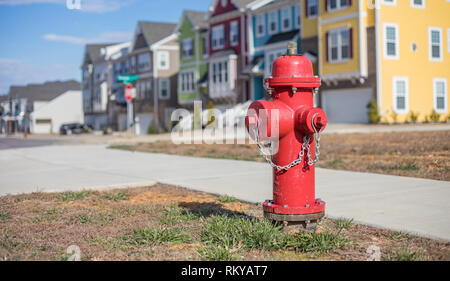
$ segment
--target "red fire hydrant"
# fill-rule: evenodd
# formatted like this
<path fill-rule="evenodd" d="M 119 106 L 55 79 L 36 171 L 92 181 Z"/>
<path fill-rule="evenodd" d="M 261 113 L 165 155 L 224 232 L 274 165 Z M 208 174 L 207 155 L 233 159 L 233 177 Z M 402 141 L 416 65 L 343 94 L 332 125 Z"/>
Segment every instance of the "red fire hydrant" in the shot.
<path fill-rule="evenodd" d="M 296 42 L 289 42 L 287 55 L 280 57 L 273 62 L 272 77 L 264 80 L 265 89 L 271 94 L 272 101 L 259 100 L 254 102 L 250 105 L 246 119 L 246 125 L 250 135 L 256 142 L 260 151 L 273 168 L 273 200 L 269 200 L 263 203 L 264 214 L 266 218 L 296 228 L 315 229 L 318 220 L 324 216 L 325 210 L 325 202 L 315 198 L 315 164 L 318 160 L 320 135 L 327 124 L 327 118 L 325 113 L 322 109 L 314 107 L 313 95 L 321 83 L 321 79 L 313 74 L 312 63 L 305 57 L 297 54 L 297 46 Z M 278 142 L 278 151 L 268 155 L 264 150 L 266 145 L 260 143 L 270 141 L 273 150 L 274 144 Z"/>

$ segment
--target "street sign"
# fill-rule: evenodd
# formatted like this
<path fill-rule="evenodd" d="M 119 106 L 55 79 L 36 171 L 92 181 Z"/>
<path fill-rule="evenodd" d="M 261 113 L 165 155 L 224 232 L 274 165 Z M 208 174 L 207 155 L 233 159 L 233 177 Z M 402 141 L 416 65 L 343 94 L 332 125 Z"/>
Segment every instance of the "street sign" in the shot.
<path fill-rule="evenodd" d="M 132 83 L 139 80 L 139 76 L 135 75 L 121 75 L 116 77 L 118 82 L 122 82 L 126 84 Z"/>
<path fill-rule="evenodd" d="M 130 102 L 135 96 L 135 92 L 136 94 L 135 88 L 133 88 L 132 84 L 127 84 L 125 90 L 125 97 L 128 102 Z"/>

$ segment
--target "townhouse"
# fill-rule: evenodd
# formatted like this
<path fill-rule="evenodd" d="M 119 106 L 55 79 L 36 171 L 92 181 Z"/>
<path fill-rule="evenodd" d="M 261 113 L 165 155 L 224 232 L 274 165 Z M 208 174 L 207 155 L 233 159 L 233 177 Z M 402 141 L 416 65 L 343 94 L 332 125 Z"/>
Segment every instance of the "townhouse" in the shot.
<path fill-rule="evenodd" d="M 135 114 L 139 120 L 140 132 L 147 132 L 149 127 L 154 125 L 159 130 L 171 128 L 171 123 L 170 118 L 173 111 L 178 105 L 177 85 L 179 65 L 179 55 L 178 36 L 175 32 L 176 24 L 153 22 L 140 21 L 137 25 L 132 44 L 132 50 L 128 57 L 130 62 L 130 74 L 139 76 L 139 81 L 136 82 L 137 95 L 134 101 Z"/>
<path fill-rule="evenodd" d="M 176 29 L 178 34 L 178 38 L 180 50 L 180 62 L 178 78 L 178 101 L 180 105 L 191 109 L 194 100 L 203 100 L 206 105 L 209 100 L 208 89 L 208 66 L 206 60 L 209 54 L 208 44 L 209 42 L 208 34 L 207 13 L 205 12 L 185 10 Z"/>

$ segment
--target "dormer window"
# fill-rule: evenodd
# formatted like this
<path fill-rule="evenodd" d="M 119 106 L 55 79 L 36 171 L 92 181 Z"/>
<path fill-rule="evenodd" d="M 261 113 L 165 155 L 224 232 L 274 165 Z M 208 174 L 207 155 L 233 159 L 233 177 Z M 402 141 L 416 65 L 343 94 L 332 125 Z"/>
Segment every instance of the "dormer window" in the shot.
<path fill-rule="evenodd" d="M 328 3 L 328 7 L 327 7 L 330 12 L 336 11 L 348 8 L 350 5 L 350 0 L 329 0 Z"/>

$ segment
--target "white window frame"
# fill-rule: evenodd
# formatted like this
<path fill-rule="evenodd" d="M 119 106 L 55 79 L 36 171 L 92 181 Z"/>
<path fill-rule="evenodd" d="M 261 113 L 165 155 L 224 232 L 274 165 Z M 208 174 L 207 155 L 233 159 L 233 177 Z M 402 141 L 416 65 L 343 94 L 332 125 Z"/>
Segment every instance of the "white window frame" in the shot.
<path fill-rule="evenodd" d="M 389 6 L 395 6 L 397 5 L 397 1 L 395 0 L 394 0 L 391 2 L 384 0 L 383 0 L 380 2 L 384 5 Z"/>
<path fill-rule="evenodd" d="M 211 46 L 212 50 L 216 50 L 221 49 L 225 47 L 225 29 L 223 24 L 219 25 L 212 28 L 211 33 Z M 214 43 L 215 41 L 213 40 L 217 40 L 216 45 Z M 220 39 L 223 39 L 223 45 L 221 42 L 222 40 Z M 217 36 L 220 35 L 222 36 Z"/>
<path fill-rule="evenodd" d="M 157 54 L 158 62 L 158 69 L 164 70 L 168 70 L 170 65 L 170 55 L 168 51 L 158 51 L 158 56 Z M 166 63 L 164 67 L 162 64 L 162 63 L 164 60 L 164 58 Z"/>
<path fill-rule="evenodd" d="M 189 59 L 193 57 L 194 51 L 194 47 L 193 38 L 186 38 L 182 40 L 182 58 L 185 59 Z M 188 46 L 190 43 L 190 49 L 192 52 L 192 54 L 188 55 L 185 56 L 185 48 L 187 52 L 189 49 L 185 46 Z"/>
<path fill-rule="evenodd" d="M 395 76 L 397 77 L 393 77 L 393 90 L 392 94 L 393 98 L 393 109 L 394 113 L 399 114 L 408 114 L 409 112 L 409 78 L 407 77 L 403 77 Z M 405 82 L 405 109 L 398 109 L 397 104 L 397 99 L 398 95 L 397 90 L 397 82 L 398 82 L 401 81 Z"/>
<path fill-rule="evenodd" d="M 327 1 L 327 6 L 328 4 L 327 11 L 330 12 L 334 12 L 346 9 L 348 9 L 350 6 L 349 0 L 347 0 L 348 5 L 344 6 L 341 6 L 341 0 L 336 0 L 336 8 L 332 9 L 330 5 L 331 1 Z"/>
<path fill-rule="evenodd" d="M 294 25 L 296 29 L 300 29 L 302 24 L 302 10 L 301 5 L 295 5 L 295 12 Z"/>
<path fill-rule="evenodd" d="M 273 61 L 274 61 L 279 57 L 285 54 L 285 50 L 283 49 L 275 49 L 277 50 L 267 51 L 265 53 L 265 77 L 270 77 L 272 74 L 272 69 Z M 272 62 L 270 58 L 272 56 L 273 54 L 274 59 Z"/>
<path fill-rule="evenodd" d="M 399 32 L 399 28 L 398 24 L 394 23 L 384 23 L 383 26 L 383 45 L 384 59 L 389 60 L 399 60 L 400 58 L 400 52 L 399 54 L 400 48 Z M 395 28 L 395 41 L 396 49 L 395 47 L 396 52 L 395 56 L 391 55 L 388 55 L 388 51 L 387 44 L 388 43 L 387 38 L 387 30 L 388 26 L 390 28 Z"/>
<path fill-rule="evenodd" d="M 415 0 L 410 0 L 411 6 L 411 8 L 424 9 L 425 9 L 426 6 L 425 3 L 426 0 L 421 0 L 422 2 L 422 4 L 420 5 L 415 4 L 414 1 Z"/>
<path fill-rule="evenodd" d="M 435 112 L 440 114 L 444 114 L 448 113 L 448 88 L 447 79 L 445 78 L 434 78 L 433 81 L 433 104 Z M 436 83 L 438 82 L 443 82 L 444 84 L 444 109 L 438 109 L 437 106 L 437 94 L 436 89 L 437 91 Z"/>
<path fill-rule="evenodd" d="M 316 0 L 316 11 L 315 15 L 311 15 L 310 12 L 310 6 L 313 6 L 309 4 L 311 3 L 310 2 L 309 0 L 305 0 L 303 1 L 307 1 L 307 12 L 308 16 L 306 17 L 311 18 L 316 18 L 318 13 L 319 6 L 318 2 L 320 1 L 318 0 Z"/>
<path fill-rule="evenodd" d="M 429 50 L 429 60 L 432 62 L 442 62 L 443 60 L 443 33 L 442 28 L 438 27 L 429 27 L 428 31 L 429 35 L 428 38 L 429 42 L 428 46 Z M 433 47 L 432 38 L 432 32 L 435 31 L 439 31 L 440 37 L 439 36 L 440 44 L 439 42 L 440 53 L 440 57 L 438 58 L 433 58 L 432 53 L 432 45 Z"/>
<path fill-rule="evenodd" d="M 163 100 L 167 100 L 170 99 L 170 94 L 171 96 L 170 89 L 170 79 L 166 78 L 159 78 L 158 93 L 159 99 Z M 162 84 L 163 82 L 167 82 L 167 96 L 162 96 Z"/>
<path fill-rule="evenodd" d="M 281 11 L 281 31 L 284 32 L 291 30 L 292 30 L 292 10 L 291 6 L 280 9 L 282 10 Z M 285 27 L 284 25 L 284 21 L 287 19 L 289 22 L 288 27 Z M 285 10 L 288 14 L 286 19 Z"/>
<path fill-rule="evenodd" d="M 327 49 L 329 63 L 339 63 L 348 62 L 351 58 L 351 51 L 352 45 L 350 33 L 350 28 L 348 27 L 339 27 L 341 28 L 330 29 L 328 32 L 328 51 Z M 346 30 L 349 34 L 348 38 L 349 42 L 348 49 L 349 54 L 348 58 L 342 58 L 342 38 L 341 33 Z M 337 40 L 338 58 L 335 60 L 333 60 L 332 55 L 332 50 L 331 37 L 333 33 L 337 33 Z"/>
<path fill-rule="evenodd" d="M 268 13 L 268 33 L 271 35 L 278 33 L 279 28 L 278 24 L 279 18 L 278 16 L 279 12 L 280 11 L 276 10 Z M 271 26 L 272 24 L 270 23 L 275 22 L 276 26 L 274 31 L 272 31 Z M 275 18 L 273 21 L 271 15 L 275 14 Z"/>
<path fill-rule="evenodd" d="M 239 43 L 239 26 L 238 21 L 233 21 L 230 23 L 229 38 L 231 47 L 232 46 L 237 46 Z M 233 36 L 235 35 L 234 32 L 234 31 L 236 32 L 236 36 L 237 40 L 235 41 L 232 40 Z"/>
<path fill-rule="evenodd" d="M 447 42 L 448 52 L 450 52 L 450 28 L 448 28 L 447 31 Z"/>
<path fill-rule="evenodd" d="M 255 26 L 256 30 L 255 31 L 256 37 L 262 37 L 264 36 L 266 31 L 265 28 L 266 27 L 265 20 L 265 15 L 264 13 L 255 16 Z M 259 26 L 262 26 L 262 30 L 260 33 L 259 30 Z"/>

